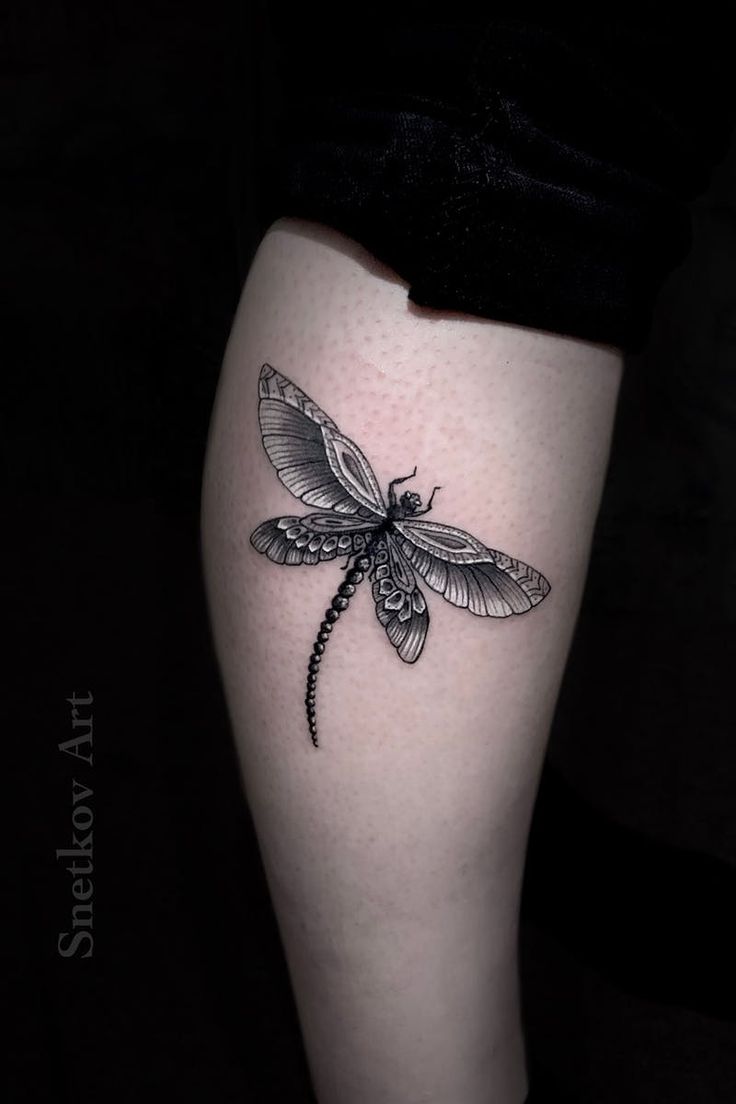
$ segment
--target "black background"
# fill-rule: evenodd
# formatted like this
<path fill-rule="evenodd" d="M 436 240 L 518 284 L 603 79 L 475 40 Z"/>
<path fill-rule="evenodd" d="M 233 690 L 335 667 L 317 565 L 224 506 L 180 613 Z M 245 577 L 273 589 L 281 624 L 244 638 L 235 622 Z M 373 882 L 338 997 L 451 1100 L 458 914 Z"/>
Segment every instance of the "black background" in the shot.
<path fill-rule="evenodd" d="M 208 421 L 224 346 L 244 274 L 260 235 L 261 156 L 278 102 L 278 52 L 258 20 L 216 1 L 206 7 L 24 5 L 10 19 L 4 56 L 3 221 L 5 539 L 4 608 L 9 612 L 9 743 L 7 859 L 10 1095 L 12 1102 L 149 1101 L 169 1092 L 181 1101 L 305 1102 L 312 1099 L 284 964 L 239 778 L 207 628 L 198 549 L 199 485 Z M 539 1099 L 604 1104 L 732 1104 L 736 1097 L 736 876 L 736 757 L 734 751 L 736 380 L 736 150 L 693 207 L 694 247 L 661 294 L 651 342 L 627 367 L 610 471 L 581 618 L 553 733 L 531 837 L 523 913 L 523 976 L 534 1087 Z M 94 954 L 88 959 L 60 957 L 56 935 L 70 926 L 71 880 L 54 850 L 71 846 L 72 778 L 91 787 L 94 819 Z M 74 690 L 94 694 L 94 765 L 75 762 L 57 749 L 71 734 L 69 697 Z"/>

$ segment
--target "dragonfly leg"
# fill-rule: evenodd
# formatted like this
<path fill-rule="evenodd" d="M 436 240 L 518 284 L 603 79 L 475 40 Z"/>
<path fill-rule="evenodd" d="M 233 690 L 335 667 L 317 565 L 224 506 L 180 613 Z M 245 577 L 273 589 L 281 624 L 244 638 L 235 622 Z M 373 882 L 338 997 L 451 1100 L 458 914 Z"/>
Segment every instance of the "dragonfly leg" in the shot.
<path fill-rule="evenodd" d="M 397 502 L 396 495 L 394 489 L 395 486 L 403 483 L 415 477 L 417 472 L 417 468 L 415 464 L 413 472 L 406 476 L 393 479 L 390 483 L 388 489 L 389 504 L 394 507 Z"/>
<path fill-rule="evenodd" d="M 414 516 L 420 516 L 429 512 L 432 508 L 433 500 L 435 496 L 436 492 L 443 488 L 440 486 L 435 486 L 432 491 L 430 497 L 426 506 L 423 510 L 417 512 Z"/>

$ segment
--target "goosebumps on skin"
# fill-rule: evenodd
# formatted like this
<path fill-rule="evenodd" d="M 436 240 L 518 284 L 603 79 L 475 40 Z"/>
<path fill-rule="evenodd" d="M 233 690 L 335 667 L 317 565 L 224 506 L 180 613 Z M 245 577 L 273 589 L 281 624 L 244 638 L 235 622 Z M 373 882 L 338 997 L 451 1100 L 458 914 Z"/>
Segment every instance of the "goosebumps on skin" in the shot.
<path fill-rule="evenodd" d="M 412 305 L 405 284 L 354 243 L 327 228 L 285 219 L 269 230 L 251 268 L 231 334 L 212 420 L 203 489 L 203 555 L 213 634 L 247 796 L 284 945 L 317 1100 L 327 1104 L 522 1104 L 527 1091 L 517 958 L 517 917 L 528 829 L 551 719 L 579 604 L 607 457 L 621 367 L 618 351 L 566 337 Z M 317 738 L 316 688 L 319 680 L 319 756 L 305 737 L 305 703 L 311 737 Z M 243 993 L 244 1031 L 251 1011 Z"/>
<path fill-rule="evenodd" d="M 426 601 L 414 575 L 415 570 L 450 603 L 480 616 L 504 617 L 528 611 L 546 596 L 551 586 L 538 571 L 505 554 L 485 548 L 476 538 L 451 526 L 415 520 L 430 511 L 438 486 L 434 487 L 425 509 L 418 493 L 406 491 L 397 499 L 394 487 L 415 477 L 416 472 L 390 481 L 387 504 L 383 499 L 375 475 L 360 449 L 342 434 L 312 399 L 266 362 L 259 376 L 259 419 L 264 448 L 284 485 L 306 504 L 336 510 L 336 514 L 277 518 L 260 524 L 250 537 L 254 548 L 278 564 L 303 565 L 332 559 L 339 553 L 356 558 L 328 608 L 310 657 L 305 704 L 312 743 L 317 748 L 316 685 L 322 657 L 332 626 L 346 608 L 365 572 L 370 569 L 377 616 L 402 660 L 413 664 L 422 653 L 429 623 Z"/>

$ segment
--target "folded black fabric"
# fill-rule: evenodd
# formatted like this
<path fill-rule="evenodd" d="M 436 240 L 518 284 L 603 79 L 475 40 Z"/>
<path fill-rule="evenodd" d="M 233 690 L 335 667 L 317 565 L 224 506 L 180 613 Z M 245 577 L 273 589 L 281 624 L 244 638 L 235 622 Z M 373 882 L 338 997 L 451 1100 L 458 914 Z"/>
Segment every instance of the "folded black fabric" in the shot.
<path fill-rule="evenodd" d="M 555 331 L 636 351 L 646 343 L 654 300 L 667 274 L 685 258 L 690 244 L 690 201 L 706 187 L 713 167 L 724 155 L 736 116 L 724 27 L 693 27 L 692 14 L 660 16 L 660 23 L 602 17 L 487 18 L 477 16 L 477 8 L 447 6 L 449 19 L 430 19 L 417 5 L 371 8 L 370 15 L 291 17 L 273 26 L 282 51 L 284 101 L 272 147 L 269 216 L 299 216 L 328 224 L 358 241 L 408 282 L 414 303 Z"/>

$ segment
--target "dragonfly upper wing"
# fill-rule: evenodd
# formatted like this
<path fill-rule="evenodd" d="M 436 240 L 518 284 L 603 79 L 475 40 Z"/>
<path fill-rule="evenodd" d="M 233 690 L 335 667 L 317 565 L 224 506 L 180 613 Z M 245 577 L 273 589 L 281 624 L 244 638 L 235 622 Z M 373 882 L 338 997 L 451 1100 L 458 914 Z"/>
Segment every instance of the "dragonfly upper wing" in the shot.
<path fill-rule="evenodd" d="M 429 624 L 429 616 L 424 596 L 417 585 L 412 569 L 391 536 L 387 536 L 378 542 L 374 559 L 373 585 L 372 589 L 378 619 L 385 628 L 389 639 L 396 649 L 401 659 L 409 663 L 415 662 L 422 652 Z"/>
<path fill-rule="evenodd" d="M 550 590 L 550 584 L 536 569 L 501 552 L 488 549 L 471 535 L 457 528 L 418 519 L 405 518 L 394 523 L 397 541 L 404 556 L 430 587 L 454 605 L 467 609 L 479 616 L 504 617 L 525 612 L 543 600 Z"/>
<path fill-rule="evenodd" d="M 251 535 L 251 542 L 255 548 L 276 563 L 289 565 L 314 564 L 341 556 L 349 556 L 362 551 L 375 525 L 375 521 L 335 514 L 314 514 L 304 517 L 281 517 L 268 520 L 259 525 Z"/>
<path fill-rule="evenodd" d="M 334 422 L 300 389 L 270 365 L 264 363 L 259 378 L 259 420 L 264 448 L 280 479 L 293 494 L 309 505 L 368 518 L 385 518 L 386 509 L 376 478 L 368 462 L 358 447 L 340 432 Z"/>

